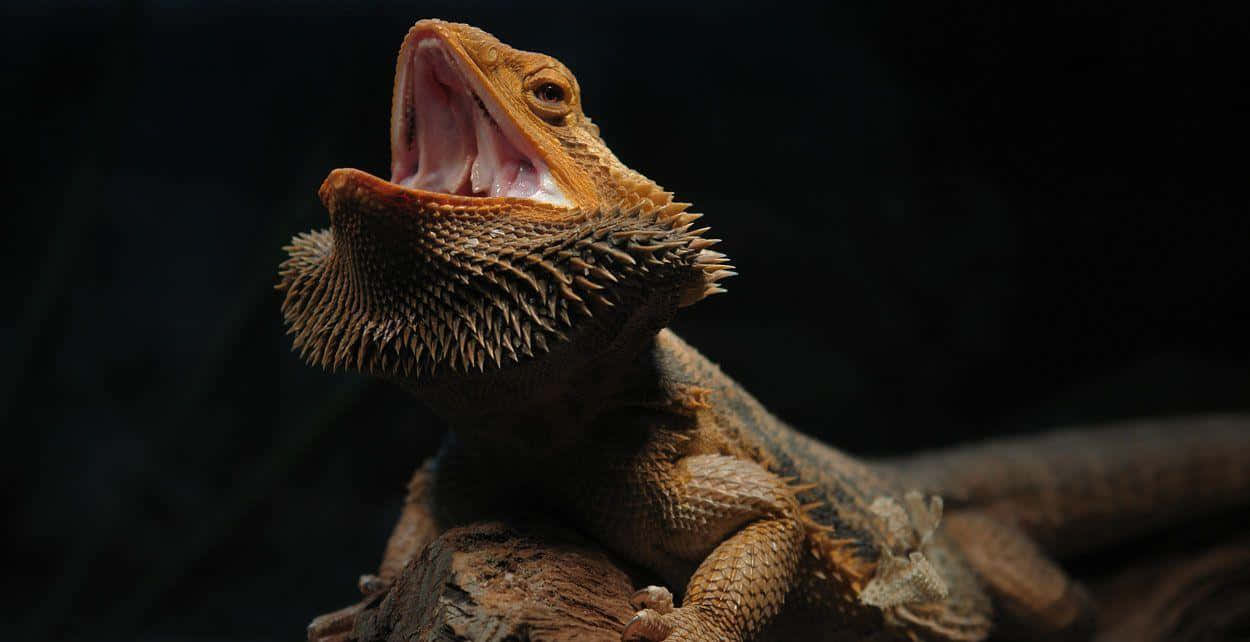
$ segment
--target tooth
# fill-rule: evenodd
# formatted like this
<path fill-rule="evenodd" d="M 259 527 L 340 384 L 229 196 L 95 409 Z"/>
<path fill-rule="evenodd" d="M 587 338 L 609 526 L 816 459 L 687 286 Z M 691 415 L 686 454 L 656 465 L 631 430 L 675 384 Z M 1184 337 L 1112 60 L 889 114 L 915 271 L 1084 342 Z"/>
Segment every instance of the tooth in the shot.
<path fill-rule="evenodd" d="M 529 198 L 535 194 L 539 188 L 539 181 L 537 172 L 533 164 L 527 160 L 523 160 L 519 163 L 519 167 L 516 178 L 509 189 L 507 195 L 520 198 Z"/>
<path fill-rule="evenodd" d="M 491 183 L 491 169 L 483 161 L 483 157 L 479 154 L 473 162 L 471 170 L 471 186 L 473 194 L 485 194 L 489 188 Z M 479 150 L 483 148 L 479 144 Z"/>
<path fill-rule="evenodd" d="M 544 167 L 539 172 L 539 178 L 540 186 L 533 198 L 556 205 L 566 206 L 570 204 L 557 185 L 547 169 Z"/>
<path fill-rule="evenodd" d="M 520 168 L 518 160 L 509 159 L 503 163 L 495 174 L 493 183 L 491 187 L 491 196 L 511 196 L 510 189 L 516 178 Z"/>

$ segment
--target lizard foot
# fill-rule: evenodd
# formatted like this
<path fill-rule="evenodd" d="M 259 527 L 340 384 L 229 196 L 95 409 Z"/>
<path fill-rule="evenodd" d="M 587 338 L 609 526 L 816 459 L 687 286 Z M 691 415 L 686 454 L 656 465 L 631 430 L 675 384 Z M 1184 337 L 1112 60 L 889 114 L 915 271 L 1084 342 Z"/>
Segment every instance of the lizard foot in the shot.
<path fill-rule="evenodd" d="M 366 598 L 358 603 L 314 618 L 307 628 L 307 639 L 316 642 L 348 642 L 354 639 L 353 630 L 356 617 L 360 612 L 377 604 L 389 588 L 390 583 L 374 575 L 362 575 L 358 582 L 358 588 Z"/>
<path fill-rule="evenodd" d="M 737 636 L 727 634 L 709 618 L 707 612 L 691 607 L 681 607 L 662 614 L 657 610 L 648 608 L 640 611 L 627 623 L 622 632 L 622 642 L 717 642 L 741 639 Z"/>
<path fill-rule="evenodd" d="M 639 590 L 630 597 L 630 605 L 637 611 L 649 609 L 656 611 L 662 615 L 671 612 L 674 608 L 673 596 L 667 588 L 652 585 Z"/>

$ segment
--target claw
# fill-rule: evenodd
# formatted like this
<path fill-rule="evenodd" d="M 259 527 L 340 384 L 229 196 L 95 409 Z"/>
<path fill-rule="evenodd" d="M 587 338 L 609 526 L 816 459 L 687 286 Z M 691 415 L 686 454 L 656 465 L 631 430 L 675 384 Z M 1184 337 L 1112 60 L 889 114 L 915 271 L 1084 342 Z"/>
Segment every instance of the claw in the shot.
<path fill-rule="evenodd" d="M 389 582 L 375 575 L 369 574 L 360 575 L 358 582 L 358 587 L 362 595 L 369 596 L 389 589 Z"/>
<path fill-rule="evenodd" d="M 666 639 L 673 629 L 672 625 L 666 621 L 660 613 L 651 609 L 645 609 L 638 612 L 625 626 L 622 632 L 621 638 L 623 642 L 661 642 Z"/>
<path fill-rule="evenodd" d="M 355 604 L 317 617 L 307 626 L 307 639 L 316 642 L 331 642 L 350 639 L 350 635 L 354 625 L 355 616 L 362 608 L 363 604 Z"/>
<path fill-rule="evenodd" d="M 631 606 L 637 611 L 652 609 L 663 615 L 671 612 L 674 608 L 672 593 L 666 588 L 652 585 L 641 589 L 634 593 L 630 599 Z"/>

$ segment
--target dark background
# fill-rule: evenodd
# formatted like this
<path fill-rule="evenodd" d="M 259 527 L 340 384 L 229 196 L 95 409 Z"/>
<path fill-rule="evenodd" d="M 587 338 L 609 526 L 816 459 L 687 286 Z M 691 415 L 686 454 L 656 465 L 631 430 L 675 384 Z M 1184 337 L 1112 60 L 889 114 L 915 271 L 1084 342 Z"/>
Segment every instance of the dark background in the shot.
<path fill-rule="evenodd" d="M 1250 407 L 1250 334 L 1241 308 L 1250 290 L 1246 145 L 1234 134 L 1246 116 L 1247 21 L 1241 13 L 1170 3 L 1041 2 L 1020 9 L 996 1 L 848 2 L 821 10 L 760 4 L 407 2 L 362 6 L 293 2 L 91 5 L 7 3 L 3 11 L 5 324 L 0 332 L 0 469 L 7 530 L 2 621 L 14 639 L 298 639 L 310 617 L 355 600 L 354 578 L 375 567 L 411 470 L 436 447 L 441 423 L 397 390 L 362 378 L 306 368 L 289 350 L 272 288 L 286 239 L 327 222 L 315 189 L 333 166 L 386 171 L 389 94 L 395 52 L 410 23 L 427 15 L 471 22 L 515 46 L 554 54 L 578 74 L 587 109 L 621 159 L 696 204 L 741 272 L 721 295 L 683 312 L 675 328 L 782 417 L 852 452 L 879 455 L 1062 424 Z"/>

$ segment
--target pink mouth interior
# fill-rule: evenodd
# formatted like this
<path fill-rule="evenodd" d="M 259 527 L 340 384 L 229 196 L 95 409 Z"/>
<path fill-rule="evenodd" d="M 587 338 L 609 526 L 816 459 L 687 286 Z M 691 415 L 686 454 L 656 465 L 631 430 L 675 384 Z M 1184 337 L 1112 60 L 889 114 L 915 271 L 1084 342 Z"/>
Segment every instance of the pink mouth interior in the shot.
<path fill-rule="evenodd" d="M 490 108 L 439 39 L 432 37 L 420 40 L 412 50 L 397 91 L 402 92 L 393 113 L 391 182 L 410 188 L 464 196 L 521 198 L 561 205 L 568 203 L 538 155 L 521 151 L 528 148 L 515 131 L 506 131 L 495 117 L 502 110 Z M 508 130 L 516 129 L 508 122 Z"/>

